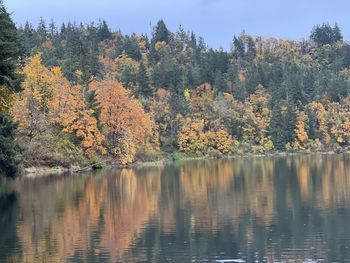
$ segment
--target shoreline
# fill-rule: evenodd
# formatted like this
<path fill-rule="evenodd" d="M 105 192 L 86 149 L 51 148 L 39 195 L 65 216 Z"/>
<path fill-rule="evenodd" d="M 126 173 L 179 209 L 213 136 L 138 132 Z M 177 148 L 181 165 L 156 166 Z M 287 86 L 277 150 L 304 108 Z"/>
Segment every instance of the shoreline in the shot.
<path fill-rule="evenodd" d="M 184 155 L 176 158 L 172 155 L 177 153 L 170 154 L 164 158 L 160 160 L 156 161 L 145 161 L 147 162 L 138 161 L 134 163 L 126 165 L 113 164 L 104 166 L 96 169 L 123 169 L 132 168 L 155 167 L 159 167 L 174 163 L 180 161 L 210 160 L 230 159 L 243 158 L 252 158 L 275 157 L 283 157 L 301 155 L 323 154 L 324 155 L 343 154 L 350 153 L 350 150 L 339 152 L 332 151 L 302 152 L 279 152 L 260 154 L 253 154 L 253 153 L 229 155 L 213 156 L 206 155 L 202 156 L 196 156 Z M 86 169 L 86 168 L 77 166 L 73 166 L 69 168 L 61 167 L 62 166 L 48 167 L 43 166 L 39 167 L 32 167 L 24 168 L 23 172 L 21 177 L 26 178 L 32 178 L 50 176 L 59 176 L 65 174 L 79 174 L 86 171 L 90 171 L 94 170 L 93 165 L 90 165 L 90 168 Z"/>

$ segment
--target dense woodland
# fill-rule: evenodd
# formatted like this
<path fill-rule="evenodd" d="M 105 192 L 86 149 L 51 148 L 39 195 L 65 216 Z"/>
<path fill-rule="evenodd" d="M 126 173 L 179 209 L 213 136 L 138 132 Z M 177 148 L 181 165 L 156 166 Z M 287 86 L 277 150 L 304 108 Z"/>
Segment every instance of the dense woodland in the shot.
<path fill-rule="evenodd" d="M 175 158 L 182 154 L 199 156 L 203 155 L 218 156 L 225 154 L 261 154 L 279 151 L 323 151 L 347 149 L 350 142 L 350 45 L 343 40 L 340 28 L 336 25 L 324 24 L 315 26 L 307 40 L 296 41 L 252 36 L 243 31 L 239 36 L 234 36 L 229 51 L 209 48 L 204 40 L 180 26 L 177 32 L 171 32 L 162 19 L 158 22 L 150 36 L 137 34 L 126 35 L 119 31 L 113 32 L 104 20 L 86 25 L 68 22 L 58 26 L 53 22 L 47 23 L 42 18 L 36 27 L 29 23 L 16 27 L 5 7 L 1 5 L 0 20 L 0 174 L 16 175 L 19 163 L 23 166 L 65 166 L 86 164 L 105 159 L 112 159 L 124 164 L 140 161 L 156 160 L 168 156 Z"/>

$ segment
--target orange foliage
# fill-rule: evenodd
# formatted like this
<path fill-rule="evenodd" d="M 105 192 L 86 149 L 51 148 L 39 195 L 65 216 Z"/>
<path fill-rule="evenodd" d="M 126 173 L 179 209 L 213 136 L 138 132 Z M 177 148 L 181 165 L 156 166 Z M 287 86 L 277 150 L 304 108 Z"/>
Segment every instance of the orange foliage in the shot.
<path fill-rule="evenodd" d="M 133 162 L 135 151 L 130 143 L 134 143 L 136 145 L 143 145 L 150 140 L 153 125 L 149 115 L 145 113 L 139 102 L 135 99 L 129 96 L 129 92 L 119 83 L 113 80 L 107 80 L 100 82 L 92 82 L 89 89 L 96 90 L 97 98 L 101 106 L 101 121 L 104 126 L 105 131 L 107 135 L 107 146 L 111 154 L 113 154 L 123 163 Z M 128 145 L 119 143 L 121 137 L 130 142 Z M 124 148 L 128 146 L 129 150 Z"/>

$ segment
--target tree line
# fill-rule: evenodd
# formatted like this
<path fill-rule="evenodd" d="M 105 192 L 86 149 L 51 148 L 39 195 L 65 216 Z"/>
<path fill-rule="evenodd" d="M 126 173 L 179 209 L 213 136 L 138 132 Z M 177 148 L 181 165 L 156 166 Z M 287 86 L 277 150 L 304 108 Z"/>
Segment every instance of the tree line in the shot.
<path fill-rule="evenodd" d="M 42 18 L 36 28 L 29 23 L 16 28 L 3 4 L 0 16 L 0 108 L 1 112 L 0 133 L 0 173 L 16 174 L 19 162 L 25 166 L 40 165 L 62 165 L 83 164 L 110 157 L 124 164 L 139 160 L 146 161 L 161 158 L 166 153 L 182 152 L 186 154 L 205 155 L 240 154 L 251 153 L 260 154 L 277 151 L 317 151 L 346 149 L 350 142 L 349 96 L 350 82 L 350 45 L 344 41 L 340 28 L 326 23 L 314 27 L 308 39 L 297 41 L 252 36 L 243 31 L 239 36 L 234 36 L 230 51 L 209 48 L 204 39 L 180 27 L 175 33 L 169 30 L 162 19 L 158 22 L 150 36 L 138 34 L 125 35 L 120 31 L 112 31 L 104 20 L 89 24 L 64 23 L 58 27 L 54 22 L 46 23 Z"/>

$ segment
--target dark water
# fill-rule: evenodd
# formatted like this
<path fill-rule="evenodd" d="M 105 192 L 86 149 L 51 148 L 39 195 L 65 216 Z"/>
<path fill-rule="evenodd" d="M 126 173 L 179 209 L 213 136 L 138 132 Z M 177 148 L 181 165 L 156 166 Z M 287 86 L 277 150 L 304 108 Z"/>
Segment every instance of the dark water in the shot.
<path fill-rule="evenodd" d="M 96 174 L 30 179 L 24 179 L 0 185 L 0 262 L 195 262 L 214 262 L 220 259 L 241 259 L 247 262 L 307 262 L 313 260 L 317 262 L 350 262 L 350 155 L 313 155 L 282 158 L 247 158 L 231 160 L 218 160 L 187 162 L 162 168 L 150 168 L 116 171 L 101 171 Z"/>

